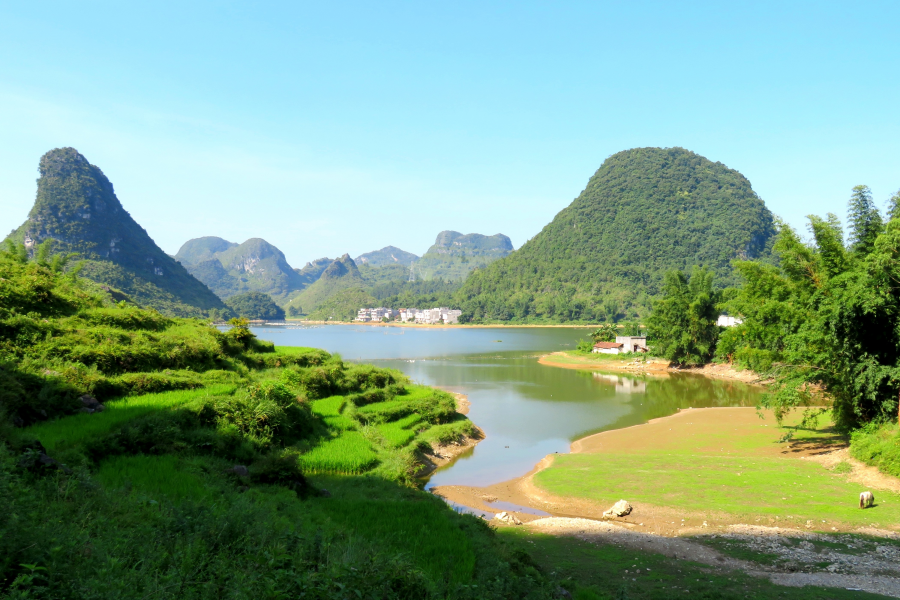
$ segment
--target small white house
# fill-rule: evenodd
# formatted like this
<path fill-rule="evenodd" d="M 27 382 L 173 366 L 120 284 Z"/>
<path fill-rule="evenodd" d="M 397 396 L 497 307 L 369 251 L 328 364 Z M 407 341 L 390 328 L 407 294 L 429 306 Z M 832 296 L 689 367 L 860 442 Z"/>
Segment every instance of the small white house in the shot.
<path fill-rule="evenodd" d="M 616 336 L 616 343 L 622 344 L 623 348 L 622 352 L 648 352 L 647 344 L 647 340 L 646 336 Z"/>
<path fill-rule="evenodd" d="M 719 316 L 717 321 L 717 325 L 723 327 L 732 327 L 740 324 L 743 322 L 741 318 L 725 315 L 724 314 Z"/>
<path fill-rule="evenodd" d="M 592 351 L 593 353 L 616 354 L 624 352 L 624 346 L 622 343 L 614 342 L 598 342 L 594 344 Z"/>

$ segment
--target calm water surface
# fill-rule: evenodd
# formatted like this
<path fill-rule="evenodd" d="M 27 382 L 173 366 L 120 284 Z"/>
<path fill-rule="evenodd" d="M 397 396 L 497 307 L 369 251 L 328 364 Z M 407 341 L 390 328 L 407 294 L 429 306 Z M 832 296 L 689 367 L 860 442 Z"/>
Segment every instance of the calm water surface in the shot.
<path fill-rule="evenodd" d="M 408 328 L 332 325 L 306 328 L 261 327 L 252 329 L 258 337 L 285 346 L 312 346 L 341 354 L 345 360 L 363 361 L 403 371 L 416 382 L 467 394 L 471 404 L 468 416 L 487 436 L 469 453 L 434 473 L 427 485 L 489 485 L 523 475 L 547 454 L 568 452 L 571 441 L 588 434 L 638 424 L 676 412 L 680 408 L 718 406 L 755 406 L 760 389 L 737 382 L 718 381 L 695 375 L 677 374 L 662 378 L 623 375 L 543 366 L 536 361 L 540 354 L 571 348 L 589 331 L 582 328 Z"/>

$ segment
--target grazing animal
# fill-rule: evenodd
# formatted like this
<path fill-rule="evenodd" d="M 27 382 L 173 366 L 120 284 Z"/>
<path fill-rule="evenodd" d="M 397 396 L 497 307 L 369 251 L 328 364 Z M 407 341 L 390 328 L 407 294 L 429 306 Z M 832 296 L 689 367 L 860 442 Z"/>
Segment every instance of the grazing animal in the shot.
<path fill-rule="evenodd" d="M 861 509 L 868 508 L 874 505 L 874 495 L 869 491 L 865 491 L 860 494 L 859 502 L 859 506 Z"/>

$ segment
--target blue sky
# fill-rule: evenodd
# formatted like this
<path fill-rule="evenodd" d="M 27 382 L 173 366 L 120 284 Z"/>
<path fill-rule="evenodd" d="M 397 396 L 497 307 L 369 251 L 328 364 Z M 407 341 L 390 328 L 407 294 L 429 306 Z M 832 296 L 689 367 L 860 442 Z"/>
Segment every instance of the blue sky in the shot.
<path fill-rule="evenodd" d="M 843 217 L 852 185 L 869 184 L 880 205 L 900 187 L 900 3 L 894 2 L 388 2 L 368 3 L 88 2 L 0 3 L 0 209 L 0 232 L 18 227 L 33 204 L 38 157 L 52 147 L 74 146 L 110 177 L 123 204 L 165 251 L 173 253 L 189 238 L 213 234 L 235 241 L 262 236 L 283 250 L 294 267 L 321 256 L 355 255 L 391 244 L 421 255 L 442 229 L 509 235 L 518 248 L 574 199 L 606 157 L 625 148 L 683 146 L 744 173 L 773 212 L 802 228 L 805 214 L 832 211 Z"/>

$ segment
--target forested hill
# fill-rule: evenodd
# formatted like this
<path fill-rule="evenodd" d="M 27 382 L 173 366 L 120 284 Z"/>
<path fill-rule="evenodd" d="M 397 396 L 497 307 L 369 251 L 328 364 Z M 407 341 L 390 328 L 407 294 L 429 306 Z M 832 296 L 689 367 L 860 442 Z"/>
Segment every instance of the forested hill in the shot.
<path fill-rule="evenodd" d="M 589 181 L 583 193 L 519 250 L 471 275 L 456 298 L 472 320 L 504 320 L 595 321 L 646 314 L 650 298 L 658 293 L 665 272 L 674 269 L 689 270 L 702 265 L 712 270 L 720 286 L 738 282 L 730 262 L 736 258 L 756 258 L 767 254 L 774 232 L 773 216 L 741 173 L 681 148 L 640 148 L 620 152 L 608 158 Z"/>
<path fill-rule="evenodd" d="M 416 279 L 425 280 L 441 279 L 449 281 L 460 281 L 466 279 L 471 272 L 506 256 L 513 251 L 512 243 L 506 235 L 500 233 L 490 236 L 474 233 L 465 235 L 455 231 L 442 231 L 437 236 L 435 242 L 414 266 L 413 270 Z"/>
<path fill-rule="evenodd" d="M 262 238 L 252 238 L 239 245 L 217 237 L 204 237 L 190 240 L 183 245 L 176 256 L 192 274 L 214 291 L 220 298 L 227 299 L 234 295 L 255 292 L 268 294 L 278 302 L 284 302 L 288 296 L 301 290 L 309 284 L 303 276 L 288 264 L 283 253 L 276 247 Z"/>
<path fill-rule="evenodd" d="M 115 193 L 112 184 L 102 171 L 73 148 L 58 148 L 47 153 L 40 159 L 37 197 L 26 222 L 9 236 L 33 251 L 43 242 L 51 239 L 51 254 L 75 252 L 85 261 L 81 274 L 96 281 L 120 289 L 142 305 L 153 307 L 166 314 L 182 316 L 202 316 L 211 308 L 227 312 L 226 305 L 204 285 L 187 272 L 184 267 L 161 250 L 144 230 L 123 207 Z"/>

